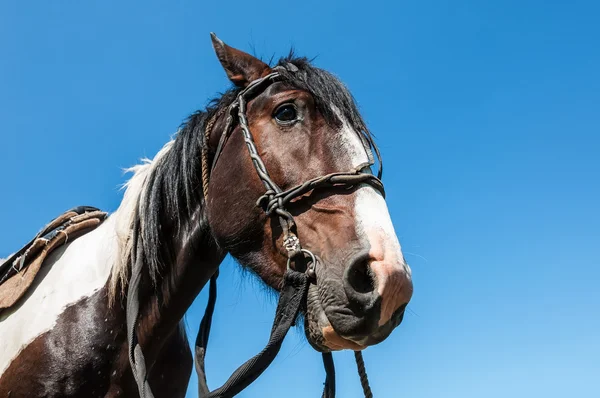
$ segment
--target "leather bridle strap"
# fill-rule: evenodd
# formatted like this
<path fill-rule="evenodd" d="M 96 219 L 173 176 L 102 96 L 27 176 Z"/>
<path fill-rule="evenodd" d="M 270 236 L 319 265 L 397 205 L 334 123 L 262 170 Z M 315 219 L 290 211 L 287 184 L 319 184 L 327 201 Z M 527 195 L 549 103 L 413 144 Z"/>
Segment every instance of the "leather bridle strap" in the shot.
<path fill-rule="evenodd" d="M 195 364 L 198 375 L 198 396 L 204 398 L 230 398 L 239 393 L 260 376 L 273 361 L 280 349 L 283 341 L 290 327 L 294 325 L 300 310 L 305 302 L 309 284 L 307 275 L 293 270 L 289 268 L 284 276 L 284 284 L 280 294 L 275 317 L 268 342 L 262 351 L 239 367 L 230 377 L 223 386 L 212 391 L 208 389 L 205 370 L 205 356 L 210 330 L 210 319 L 213 313 L 216 296 L 216 275 L 211 278 L 210 285 L 209 300 L 196 342 L 195 354 L 196 352 Z M 329 395 L 324 394 L 325 397 L 334 397 Z"/>
<path fill-rule="evenodd" d="M 136 328 L 139 316 L 140 303 L 139 300 L 139 287 L 141 282 L 143 265 L 143 254 L 141 245 L 138 245 L 132 249 L 136 256 L 132 259 L 132 267 L 127 296 L 126 316 L 129 351 L 129 358 L 133 374 L 138 387 L 139 394 L 141 398 L 152 398 L 154 397 L 147 379 L 146 361 L 137 337 Z M 133 242 L 137 242 L 136 229 L 134 229 Z"/>
<path fill-rule="evenodd" d="M 323 188 L 348 187 L 352 187 L 357 186 L 363 183 L 368 183 L 380 192 L 385 198 L 385 192 L 381 181 L 371 174 L 367 174 L 362 172 L 365 166 L 359 166 L 354 172 L 344 173 L 333 173 L 310 180 L 284 191 L 277 193 L 272 191 L 268 191 L 258 199 L 257 204 L 263 207 L 267 215 L 271 215 L 273 211 L 279 207 L 288 203 L 294 199 L 314 190 Z"/>

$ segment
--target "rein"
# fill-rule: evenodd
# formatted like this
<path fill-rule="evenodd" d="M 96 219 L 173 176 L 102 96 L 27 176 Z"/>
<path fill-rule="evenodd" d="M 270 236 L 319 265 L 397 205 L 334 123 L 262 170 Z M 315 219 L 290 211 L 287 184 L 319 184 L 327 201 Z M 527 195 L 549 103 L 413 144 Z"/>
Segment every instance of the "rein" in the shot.
<path fill-rule="evenodd" d="M 267 345 L 262 351 L 239 367 L 222 387 L 210 391 L 207 385 L 205 369 L 205 357 L 217 294 L 218 270 L 210 279 L 209 298 L 196 340 L 195 355 L 195 365 L 198 376 L 198 395 L 204 398 L 227 398 L 235 396 L 260 376 L 272 362 L 276 356 L 290 327 L 294 325 L 300 311 L 305 308 L 309 283 L 314 282 L 317 263 L 315 255 L 301 246 L 293 216 L 285 207 L 291 201 L 315 189 L 341 187 L 351 188 L 361 184 L 369 184 L 385 196 L 383 185 L 381 181 L 381 157 L 370 135 L 364 131 L 360 137 L 367 152 L 369 161 L 348 172 L 338 172 L 314 178 L 284 191 L 271 178 L 259 154 L 250 131 L 246 115 L 247 102 L 262 92 L 271 84 L 282 78 L 278 70 L 286 69 L 292 72 L 298 71 L 294 65 L 288 64 L 288 68 L 276 67 L 274 72 L 252 82 L 239 93 L 235 101 L 226 109 L 227 115 L 226 126 L 221 136 L 209 172 L 208 163 L 208 143 L 212 127 L 224 111 L 218 111 L 206 125 L 202 155 L 202 180 L 205 198 L 208 192 L 209 178 L 228 139 L 234 130 L 236 120 L 238 123 L 254 167 L 265 188 L 265 192 L 257 201 L 257 206 L 262 207 L 268 217 L 277 217 L 283 232 L 283 245 L 288 257 L 287 266 L 271 332 Z M 137 340 L 136 327 L 139 311 L 139 299 L 138 294 L 143 264 L 143 256 L 139 252 L 132 267 L 127 297 L 127 326 L 131 367 L 142 398 L 154 398 L 148 383 L 145 359 Z M 322 398 L 335 398 L 335 369 L 331 352 L 324 352 L 322 355 L 326 376 Z M 355 357 L 365 398 L 372 398 L 361 352 L 356 350 Z M 377 177 L 369 172 L 375 163 L 370 149 L 375 150 L 380 166 Z M 295 269 L 307 269 L 301 273 Z"/>

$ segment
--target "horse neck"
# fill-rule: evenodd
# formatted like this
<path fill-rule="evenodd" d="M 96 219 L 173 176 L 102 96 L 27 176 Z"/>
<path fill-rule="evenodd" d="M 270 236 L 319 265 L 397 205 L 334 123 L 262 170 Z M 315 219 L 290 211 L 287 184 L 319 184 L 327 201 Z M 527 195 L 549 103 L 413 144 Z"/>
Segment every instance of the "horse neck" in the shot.
<path fill-rule="evenodd" d="M 199 223 L 194 223 L 195 216 L 188 222 L 186 227 L 172 239 L 166 239 L 164 243 L 171 246 L 168 250 L 174 254 L 173 261 L 165 265 L 163 271 L 153 284 L 150 278 L 146 278 L 141 289 L 146 292 L 145 304 L 142 304 L 139 339 L 143 347 L 145 341 L 149 342 L 150 350 L 158 343 L 176 330 L 178 324 L 193 301 L 217 269 L 224 256 L 212 239 L 208 226 L 201 227 Z M 197 217 L 201 217 L 202 210 L 198 208 Z"/>
<path fill-rule="evenodd" d="M 176 141 L 171 141 L 158 153 L 154 160 L 132 169 L 134 175 L 128 183 L 123 201 L 116 214 L 119 218 L 117 235 L 122 236 L 122 266 L 132 266 L 133 256 L 141 246 L 141 259 L 144 263 L 144 273 L 139 291 L 140 305 L 139 340 L 143 347 L 147 344 L 150 356 L 175 329 L 194 299 L 217 269 L 224 256 L 212 236 L 205 213 L 201 193 L 190 201 L 189 196 L 194 194 L 193 189 L 198 189 L 196 167 L 188 168 L 190 159 L 197 159 L 197 153 L 182 153 L 183 148 L 193 148 L 189 142 L 194 138 L 190 131 L 181 131 Z M 187 196 L 178 196 L 184 190 Z M 126 286 L 126 281 L 121 280 L 122 285 Z"/>

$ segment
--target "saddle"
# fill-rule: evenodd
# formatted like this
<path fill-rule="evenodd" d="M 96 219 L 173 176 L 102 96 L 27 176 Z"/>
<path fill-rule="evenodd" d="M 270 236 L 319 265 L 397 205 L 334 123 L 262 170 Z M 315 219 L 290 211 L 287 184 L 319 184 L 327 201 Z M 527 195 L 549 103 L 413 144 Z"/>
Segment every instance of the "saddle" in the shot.
<path fill-rule="evenodd" d="M 57 248 L 91 231 L 101 224 L 107 218 L 107 213 L 93 207 L 85 206 L 80 206 L 66 212 L 53 220 L 47 225 L 26 245 L 7 259 L 0 266 L 0 312 L 11 307 L 25 294 L 43 265 L 46 258 Z"/>

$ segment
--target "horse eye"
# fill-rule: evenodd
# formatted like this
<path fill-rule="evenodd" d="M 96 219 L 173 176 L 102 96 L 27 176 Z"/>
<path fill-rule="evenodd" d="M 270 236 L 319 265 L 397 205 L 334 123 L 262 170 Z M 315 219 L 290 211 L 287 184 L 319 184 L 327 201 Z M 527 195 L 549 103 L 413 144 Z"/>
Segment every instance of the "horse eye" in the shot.
<path fill-rule="evenodd" d="M 291 104 L 285 104 L 276 109 L 274 116 L 277 121 L 284 124 L 288 124 L 296 120 L 297 120 L 297 111 L 295 106 Z"/>

